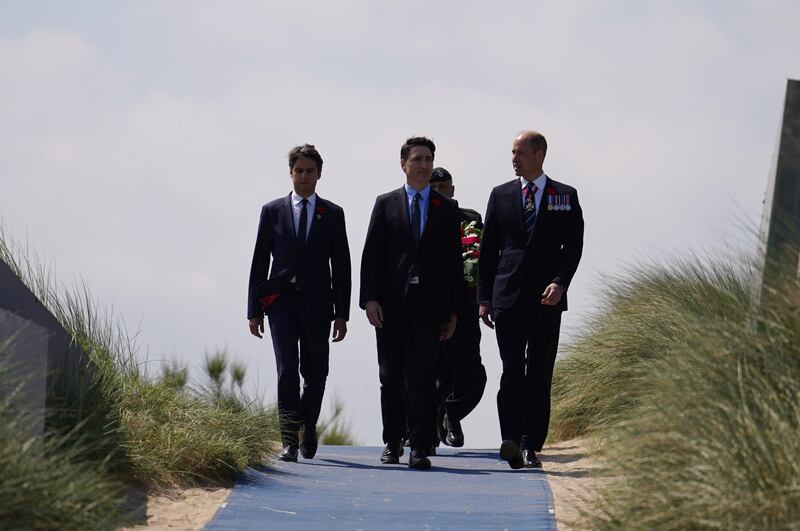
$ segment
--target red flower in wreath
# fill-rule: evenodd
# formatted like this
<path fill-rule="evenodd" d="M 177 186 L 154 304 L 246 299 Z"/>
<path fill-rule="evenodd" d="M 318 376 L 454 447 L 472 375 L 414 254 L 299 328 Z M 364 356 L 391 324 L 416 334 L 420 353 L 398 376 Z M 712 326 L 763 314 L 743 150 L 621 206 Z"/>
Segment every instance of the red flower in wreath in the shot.
<path fill-rule="evenodd" d="M 557 193 L 556 189 L 551 187 L 547 189 L 546 192 L 549 195 L 556 195 Z"/>
<path fill-rule="evenodd" d="M 319 214 L 324 214 L 326 210 L 325 208 L 321 206 L 317 206 L 315 210 L 316 213 Z"/>
<path fill-rule="evenodd" d="M 438 198 L 434 198 L 431 200 L 431 204 L 434 206 L 438 206 L 442 203 L 441 202 Z"/>

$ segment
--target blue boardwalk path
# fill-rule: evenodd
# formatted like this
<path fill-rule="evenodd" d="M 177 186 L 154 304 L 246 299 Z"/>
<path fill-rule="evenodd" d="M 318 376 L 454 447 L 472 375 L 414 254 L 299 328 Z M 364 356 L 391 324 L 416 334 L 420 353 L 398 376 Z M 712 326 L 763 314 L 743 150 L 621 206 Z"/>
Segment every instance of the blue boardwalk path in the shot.
<path fill-rule="evenodd" d="M 280 463 L 262 470 L 249 469 L 241 476 L 229 497 L 206 528 L 210 531 L 227 530 L 368 530 L 401 529 L 462 530 L 469 529 L 556 530 L 552 494 L 543 471 L 530 469 L 512 471 L 499 457 L 497 451 L 439 449 L 439 455 L 432 457 L 433 471 L 416 471 L 407 469 L 408 448 L 401 460 L 402 465 L 381 465 L 378 459 L 383 448 L 369 447 L 321 446 L 314 460 L 299 459 L 298 463 Z"/>

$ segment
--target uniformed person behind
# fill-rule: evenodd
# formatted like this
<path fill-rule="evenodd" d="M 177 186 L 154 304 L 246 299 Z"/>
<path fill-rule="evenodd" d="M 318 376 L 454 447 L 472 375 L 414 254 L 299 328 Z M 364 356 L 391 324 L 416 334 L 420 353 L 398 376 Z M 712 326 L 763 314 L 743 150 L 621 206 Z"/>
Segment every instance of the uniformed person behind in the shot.
<path fill-rule="evenodd" d="M 458 325 L 451 339 L 440 342 L 437 357 L 436 382 L 437 431 L 440 441 L 445 445 L 459 447 L 464 446 L 464 436 L 460 422 L 475 408 L 482 398 L 487 380 L 486 372 L 481 360 L 480 351 L 481 332 L 479 325 L 478 307 L 476 293 L 477 267 L 477 256 L 467 252 L 476 249 L 479 239 L 469 235 L 475 227 L 479 232 L 483 226 L 480 213 L 470 209 L 460 208 L 460 219 L 462 235 L 465 282 L 458 317 Z M 432 189 L 453 199 L 455 189 L 451 174 L 444 168 L 438 167 L 433 170 L 430 182 Z"/>

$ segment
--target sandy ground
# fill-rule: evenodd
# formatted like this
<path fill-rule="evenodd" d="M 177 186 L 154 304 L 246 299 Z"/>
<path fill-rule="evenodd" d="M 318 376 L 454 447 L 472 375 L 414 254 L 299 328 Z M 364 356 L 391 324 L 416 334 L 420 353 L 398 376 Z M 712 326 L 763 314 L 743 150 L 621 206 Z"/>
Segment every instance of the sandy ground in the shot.
<path fill-rule="evenodd" d="M 580 529 L 575 522 L 579 515 L 579 510 L 592 487 L 594 479 L 590 476 L 591 469 L 598 467 L 588 456 L 585 442 L 579 438 L 553 445 L 547 446 L 539 456 L 542 461 L 554 496 L 557 525 L 560 531 Z M 141 524 L 125 528 L 124 531 L 146 528 L 153 530 L 199 530 L 209 522 L 230 492 L 230 489 L 205 489 L 195 488 L 160 492 L 147 496 L 146 503 L 142 499 L 138 520 Z"/>
<path fill-rule="evenodd" d="M 225 488 L 215 489 L 192 488 L 186 489 L 163 491 L 148 495 L 146 499 L 146 514 L 140 514 L 137 519 L 141 524 L 123 528 L 123 531 L 135 530 L 145 528 L 152 530 L 200 530 L 210 521 L 220 506 L 228 497 L 230 490 Z M 144 499 L 141 507 L 145 507 Z"/>
<path fill-rule="evenodd" d="M 585 442 L 581 439 L 574 439 L 545 447 L 539 457 L 542 463 L 554 496 L 556 517 L 558 529 L 562 531 L 582 529 L 577 523 L 580 508 L 585 506 L 588 498 L 596 485 L 596 479 L 590 475 L 592 471 L 598 467 L 597 463 L 589 457 Z"/>

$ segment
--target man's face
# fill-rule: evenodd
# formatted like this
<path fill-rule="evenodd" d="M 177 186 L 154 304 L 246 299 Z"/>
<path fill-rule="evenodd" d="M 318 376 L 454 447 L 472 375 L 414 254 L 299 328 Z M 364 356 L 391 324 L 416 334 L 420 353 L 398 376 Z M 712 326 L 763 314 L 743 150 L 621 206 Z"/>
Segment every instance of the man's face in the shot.
<path fill-rule="evenodd" d="M 454 191 L 455 189 L 452 183 L 452 180 L 448 180 L 446 181 L 439 181 L 430 183 L 431 189 L 447 197 L 452 198 L 454 197 Z"/>
<path fill-rule="evenodd" d="M 429 182 L 432 174 L 434 157 L 430 149 L 426 146 L 413 146 L 410 150 L 407 159 L 401 160 L 401 167 L 406 175 L 408 184 L 416 189 L 424 188 Z"/>
<path fill-rule="evenodd" d="M 541 175 L 544 157 L 544 153 L 541 149 L 534 154 L 528 138 L 524 136 L 519 136 L 514 142 L 512 146 L 512 163 L 516 175 L 531 180 L 536 178 Z"/>
<path fill-rule="evenodd" d="M 321 175 L 314 161 L 304 157 L 300 157 L 291 169 L 290 174 L 293 184 L 294 191 L 299 195 L 306 198 L 314 193 L 317 182 Z"/>

